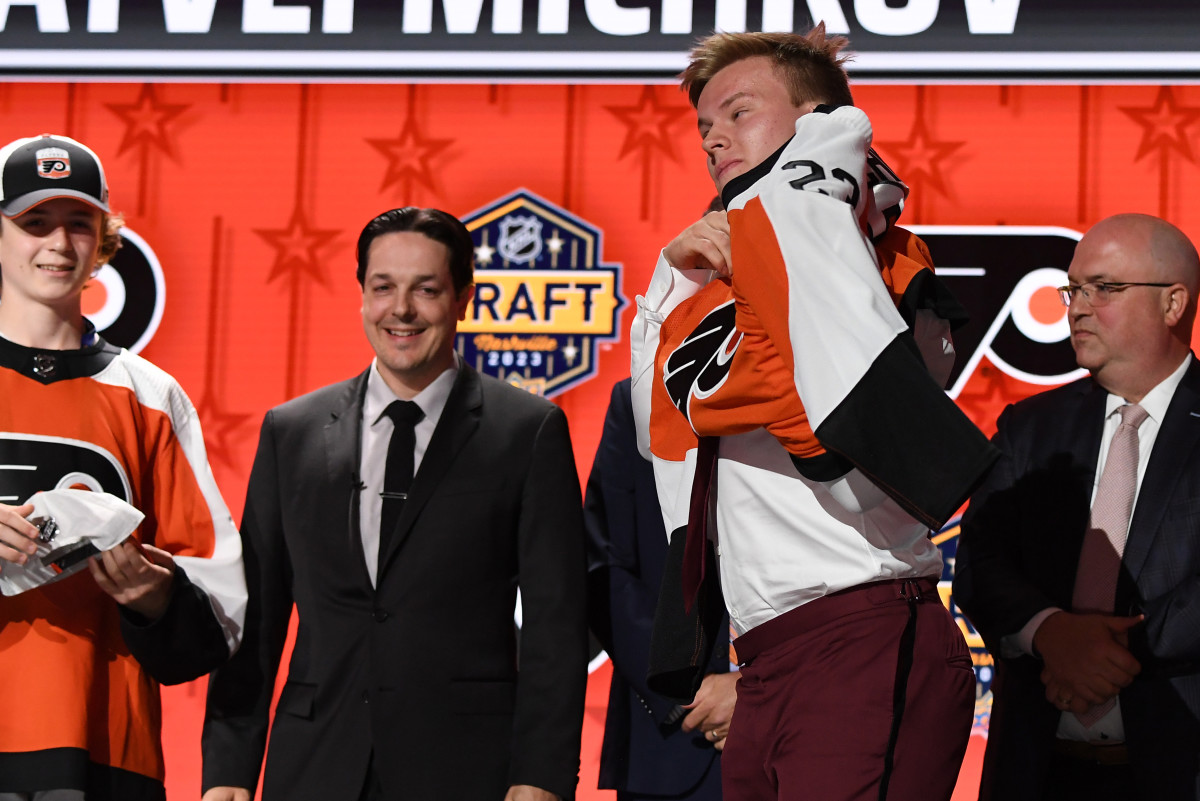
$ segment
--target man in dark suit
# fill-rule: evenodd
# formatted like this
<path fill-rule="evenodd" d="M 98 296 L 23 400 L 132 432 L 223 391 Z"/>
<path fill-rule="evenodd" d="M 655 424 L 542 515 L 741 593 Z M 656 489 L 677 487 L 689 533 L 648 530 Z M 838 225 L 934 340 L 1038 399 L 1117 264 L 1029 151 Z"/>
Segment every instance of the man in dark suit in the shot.
<path fill-rule="evenodd" d="M 602 435 L 587 486 L 584 509 L 588 540 L 589 622 L 609 655 L 613 668 L 601 755 L 599 787 L 616 790 L 619 801 L 682 799 L 694 801 L 717 801 L 722 797 L 719 753 L 733 712 L 737 674 L 729 674 L 728 648 L 716 648 L 695 701 L 686 708 L 648 689 L 652 627 L 668 546 L 651 466 L 638 452 L 632 409 L 629 378 L 614 385 Z M 727 616 L 721 626 L 728 629 Z"/>
<path fill-rule="evenodd" d="M 232 661 L 211 678 L 203 742 L 205 799 L 248 799 L 256 786 L 266 741 L 269 705 L 293 602 L 300 622 L 291 662 L 272 726 L 264 779 L 266 801 L 384 799 L 529 801 L 572 797 L 577 779 L 586 667 L 585 578 L 580 494 L 565 416 L 557 406 L 473 371 L 453 351 L 455 333 L 473 295 L 471 238 L 462 223 L 442 211 L 409 207 L 384 213 L 367 224 L 358 241 L 358 280 L 363 289 L 362 324 L 377 357 L 367 372 L 274 408 L 265 418 L 249 485 L 242 527 L 250 597 L 244 644 Z M 518 654 L 512 611 L 519 585 L 524 618 Z"/>
<path fill-rule="evenodd" d="M 1004 454 L 987 482 L 974 496 L 964 520 L 956 567 L 955 597 L 997 658 L 993 711 L 981 786 L 983 799 L 1200 799 L 1200 368 L 1190 350 L 1200 271 L 1195 248 L 1177 228 L 1152 216 L 1124 214 L 1101 221 L 1079 242 L 1063 290 L 1077 360 L 1092 376 L 1012 405 L 1001 415 L 994 441 Z"/>

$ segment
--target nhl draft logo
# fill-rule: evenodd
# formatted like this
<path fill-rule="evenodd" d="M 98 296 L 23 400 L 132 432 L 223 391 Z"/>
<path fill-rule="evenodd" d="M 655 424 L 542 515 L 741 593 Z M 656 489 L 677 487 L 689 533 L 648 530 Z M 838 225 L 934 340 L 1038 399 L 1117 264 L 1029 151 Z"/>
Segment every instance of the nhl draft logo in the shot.
<path fill-rule="evenodd" d="M 619 340 L 618 314 L 626 302 L 620 293 L 620 265 L 602 264 L 602 231 L 526 190 L 518 190 L 463 219 L 475 242 L 475 295 L 464 321 L 459 324 L 456 345 L 463 358 L 479 370 L 531 392 L 550 397 L 588 380 L 596 373 L 600 342 Z"/>
<path fill-rule="evenodd" d="M 100 335 L 110 343 L 137 353 L 152 339 L 162 318 L 165 301 L 165 282 L 161 266 L 155 253 L 142 237 L 126 227 L 121 229 L 122 245 L 112 260 L 101 268 L 87 285 L 83 295 L 84 314 L 93 324 Z"/>
<path fill-rule="evenodd" d="M 952 520 L 939 532 L 931 538 L 943 556 L 943 571 L 938 587 L 941 600 L 950 612 L 965 640 L 970 653 L 976 678 L 976 699 L 972 729 L 973 734 L 985 735 L 990 721 L 991 703 L 991 685 L 995 675 L 994 659 L 984 644 L 982 637 L 954 602 L 952 584 L 960 532 L 960 518 Z"/>
<path fill-rule="evenodd" d="M 64 149 L 51 147 L 37 150 L 35 156 L 38 174 L 43 177 L 53 179 L 62 179 L 71 176 L 70 154 Z"/>

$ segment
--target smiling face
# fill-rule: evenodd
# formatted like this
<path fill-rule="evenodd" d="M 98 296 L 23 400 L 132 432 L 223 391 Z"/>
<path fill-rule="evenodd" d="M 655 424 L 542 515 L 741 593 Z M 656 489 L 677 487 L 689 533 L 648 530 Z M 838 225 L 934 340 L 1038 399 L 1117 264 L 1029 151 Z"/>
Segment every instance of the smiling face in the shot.
<path fill-rule="evenodd" d="M 454 339 L 458 321 L 464 318 L 475 288 L 471 284 L 457 294 L 454 289 L 449 266 L 450 254 L 446 246 L 419 233 L 406 231 L 382 234 L 370 243 L 363 285 L 362 317 L 365 332 L 378 358 L 378 370 L 388 385 L 400 398 L 411 399 L 454 363 Z"/>
<path fill-rule="evenodd" d="M 103 214 L 99 209 L 76 199 L 60 198 L 41 203 L 15 218 L 0 217 L 0 271 L 2 275 L 0 316 L 21 315 L 30 303 L 56 309 L 67 317 L 78 317 L 81 292 L 95 269 Z"/>
<path fill-rule="evenodd" d="M 796 119 L 815 108 L 816 102 L 797 107 L 793 102 L 781 71 L 765 56 L 753 56 L 735 62 L 717 72 L 705 86 L 697 102 L 698 127 L 708 159 L 708 168 L 718 193 L 734 178 L 757 166 L 794 136 Z"/>

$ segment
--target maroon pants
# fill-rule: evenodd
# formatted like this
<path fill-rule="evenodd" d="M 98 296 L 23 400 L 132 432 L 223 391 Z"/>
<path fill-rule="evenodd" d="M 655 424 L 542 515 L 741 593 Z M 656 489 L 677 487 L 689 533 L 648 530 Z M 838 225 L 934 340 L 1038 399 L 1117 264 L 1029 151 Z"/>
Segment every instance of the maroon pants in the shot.
<path fill-rule="evenodd" d="M 975 699 L 973 667 L 964 639 L 940 600 L 933 579 L 887 581 L 863 585 L 813 601 L 752 629 L 735 641 L 738 655 L 744 662 L 737 688 L 737 701 L 722 761 L 724 801 L 947 801 L 951 797 L 970 734 Z"/>

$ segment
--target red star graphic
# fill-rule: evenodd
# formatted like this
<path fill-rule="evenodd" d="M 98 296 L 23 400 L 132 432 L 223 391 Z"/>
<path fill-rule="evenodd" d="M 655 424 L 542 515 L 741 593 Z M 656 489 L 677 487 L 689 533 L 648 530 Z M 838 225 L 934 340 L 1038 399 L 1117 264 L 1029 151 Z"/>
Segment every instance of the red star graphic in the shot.
<path fill-rule="evenodd" d="M 278 277 L 289 274 L 298 275 L 306 273 L 322 284 L 327 285 L 327 276 L 324 270 L 324 263 L 320 256 L 321 251 L 331 246 L 340 232 L 333 229 L 320 229 L 310 226 L 302 209 L 297 205 L 286 228 L 280 229 L 254 229 L 256 233 L 268 242 L 270 246 L 276 249 L 276 257 L 267 280 L 272 282 Z"/>
<path fill-rule="evenodd" d="M 622 158 L 636 150 L 641 150 L 644 157 L 649 157 L 651 151 L 657 149 L 673 160 L 678 161 L 674 137 L 669 137 L 669 130 L 679 118 L 691 111 L 687 105 L 661 105 L 653 86 L 645 86 L 637 104 L 632 106 L 605 106 L 607 110 L 614 115 L 627 127 L 626 136 L 618 158 Z"/>
<path fill-rule="evenodd" d="M 399 136 L 394 139 L 367 139 L 368 143 L 388 159 L 388 168 L 381 185 L 381 190 L 404 183 L 403 190 L 405 194 L 411 194 L 412 182 L 435 192 L 433 173 L 430 160 L 454 143 L 455 139 L 436 139 L 424 137 L 414 117 L 408 117 Z"/>
<path fill-rule="evenodd" d="M 191 104 L 169 104 L 159 102 L 153 84 L 145 83 L 134 103 L 109 103 L 105 106 L 124 121 L 126 128 L 118 151 L 119 155 L 134 147 L 157 148 L 175 161 L 176 157 L 171 136 L 167 130 L 167 125 L 189 108 Z"/>
<path fill-rule="evenodd" d="M 197 407 L 204 435 L 205 443 L 210 459 L 232 469 L 239 467 L 237 452 L 245 442 L 244 431 L 245 427 L 252 419 L 254 415 L 224 411 L 221 399 L 210 392 L 206 392 L 204 397 Z"/>
<path fill-rule="evenodd" d="M 942 178 L 943 168 L 940 163 L 964 145 L 964 141 L 941 141 L 934 139 L 928 130 L 924 114 L 918 114 L 907 141 L 877 142 L 878 148 L 888 154 L 888 160 L 902 179 L 911 185 L 920 183 L 933 189 L 943 195 L 947 194 Z"/>
<path fill-rule="evenodd" d="M 1164 158 L 1172 148 L 1190 162 L 1194 159 L 1185 130 L 1200 118 L 1200 108 L 1177 107 L 1174 93 L 1169 86 L 1162 86 L 1152 107 L 1120 107 L 1121 111 L 1143 127 L 1143 135 L 1134 161 L 1156 150 L 1160 151 Z"/>

